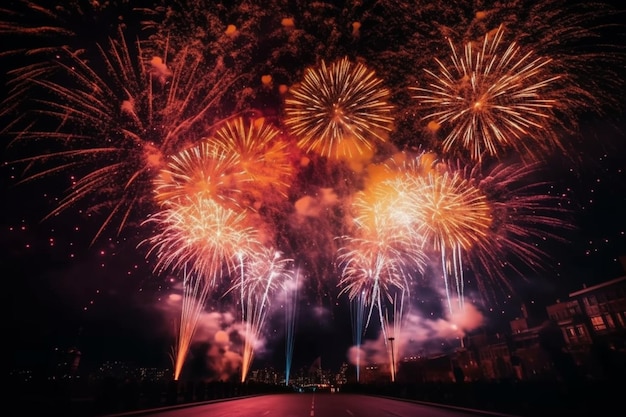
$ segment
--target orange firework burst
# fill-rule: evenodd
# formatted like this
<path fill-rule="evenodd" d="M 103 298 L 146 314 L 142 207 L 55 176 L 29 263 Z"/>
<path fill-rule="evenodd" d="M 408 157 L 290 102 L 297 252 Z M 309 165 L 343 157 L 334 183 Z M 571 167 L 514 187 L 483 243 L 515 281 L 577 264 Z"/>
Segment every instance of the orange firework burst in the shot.
<path fill-rule="evenodd" d="M 290 89 L 291 96 L 285 100 L 285 123 L 291 133 L 298 138 L 298 144 L 305 152 L 314 152 L 326 157 L 341 158 L 349 158 L 366 150 L 371 151 L 375 148 L 374 141 L 386 142 L 388 133 L 392 130 L 393 118 L 391 113 L 393 108 L 386 100 L 389 94 L 388 90 L 382 87 L 382 80 L 376 77 L 375 72 L 360 63 L 352 64 L 347 57 L 327 66 L 323 60 L 319 67 L 307 69 L 301 83 Z"/>
<path fill-rule="evenodd" d="M 440 258 L 449 309 L 453 311 L 451 301 L 453 288 L 461 309 L 465 283 L 464 270 L 472 271 L 479 290 L 486 297 L 496 296 L 497 288 L 511 290 L 510 276 L 512 272 L 523 278 L 527 270 L 538 271 L 544 264 L 546 254 L 537 243 L 545 241 L 563 241 L 562 232 L 573 227 L 564 215 L 568 212 L 560 205 L 559 196 L 548 195 L 545 190 L 547 183 L 531 180 L 539 173 L 540 163 L 500 163 L 488 170 L 480 164 L 468 166 L 424 159 L 423 155 L 405 163 L 404 170 L 407 180 L 414 184 L 410 198 L 415 209 L 410 212 L 416 231 Z"/>
<path fill-rule="evenodd" d="M 257 119 L 252 122 L 245 122 L 242 117 L 227 121 L 215 134 L 215 145 L 222 149 L 224 153 L 237 155 L 239 167 L 242 174 L 246 176 L 247 180 L 242 181 L 240 189 L 257 203 L 268 198 L 267 192 L 273 191 L 285 198 L 294 172 L 294 168 L 291 162 L 291 154 L 289 148 L 289 144 L 280 137 L 280 130 L 265 122 L 263 118 Z"/>
<path fill-rule="evenodd" d="M 460 306 L 463 307 L 464 280 L 463 275 L 463 253 L 483 242 L 487 235 L 492 222 L 491 208 L 485 195 L 472 182 L 464 170 L 448 166 L 442 162 L 435 163 L 429 154 L 424 154 L 408 161 L 404 165 L 403 176 L 393 181 L 389 181 L 389 185 L 405 193 L 408 203 L 403 204 L 405 216 L 415 229 L 415 233 L 424 244 L 429 244 L 440 257 L 443 276 L 449 308 L 452 313 L 450 286 L 451 287 L 450 277 L 453 277 Z"/>
<path fill-rule="evenodd" d="M 285 199 L 295 170 L 292 164 L 288 143 L 280 139 L 278 130 L 260 119 L 253 123 L 246 123 L 242 117 L 227 121 L 211 136 L 194 146 L 172 156 L 166 168 L 162 170 L 154 183 L 157 201 L 161 204 L 179 200 L 189 195 L 199 195 L 216 200 L 228 207 L 239 209 L 256 209 L 263 204 L 271 203 L 274 195 Z"/>
<path fill-rule="evenodd" d="M 415 177 L 420 191 L 413 194 L 414 202 L 418 208 L 418 229 L 426 242 L 431 242 L 435 249 L 441 250 L 457 248 L 468 250 L 477 242 L 485 238 L 491 224 L 491 211 L 486 196 L 465 177 L 461 171 L 445 169 L 430 171 L 427 175 Z"/>
<path fill-rule="evenodd" d="M 403 313 L 395 304 L 399 293 L 402 298 L 409 293 L 409 283 L 412 275 L 423 270 L 425 257 L 421 247 L 421 240 L 416 237 L 412 224 L 402 212 L 404 208 L 409 208 L 410 202 L 406 194 L 384 181 L 375 185 L 371 189 L 358 193 L 352 205 L 355 212 L 355 235 L 342 237 L 346 244 L 339 249 L 338 260 L 342 268 L 342 276 L 338 285 L 341 289 L 340 294 L 346 294 L 352 300 L 359 299 L 370 307 L 365 327 L 367 327 L 373 311 L 377 307 L 381 326 L 385 332 L 385 311 L 389 305 L 399 316 Z"/>
<path fill-rule="evenodd" d="M 506 149 L 512 149 L 521 154 L 536 157 L 547 150 L 561 147 L 559 139 L 551 127 L 559 121 L 554 114 L 554 108 L 559 105 L 557 98 L 550 94 L 550 84 L 559 77 L 547 75 L 545 68 L 552 60 L 534 56 L 531 52 L 524 52 L 515 42 L 505 47 L 502 44 L 503 30 L 500 26 L 496 31 L 485 36 L 481 46 L 468 42 L 465 46 L 463 55 L 459 55 L 451 40 L 451 67 L 437 59 L 439 73 L 426 70 L 432 81 L 427 87 L 409 87 L 418 93 L 414 97 L 431 112 L 423 118 L 429 122 L 429 128 L 434 131 L 443 130 L 442 148 L 446 154 L 463 148 L 472 159 L 480 161 L 486 155 L 498 158 Z"/>
<path fill-rule="evenodd" d="M 191 196 L 178 203 L 172 203 L 146 220 L 145 223 L 155 223 L 159 230 L 141 243 L 150 245 L 148 255 L 155 252 L 157 260 L 154 269 L 159 272 L 168 269 L 176 271 L 188 270 L 190 274 L 202 276 L 210 285 L 216 284 L 216 279 L 222 276 L 223 270 L 231 271 L 259 246 L 257 230 L 250 226 L 245 212 L 238 212 L 222 206 L 214 200 L 195 196 Z"/>

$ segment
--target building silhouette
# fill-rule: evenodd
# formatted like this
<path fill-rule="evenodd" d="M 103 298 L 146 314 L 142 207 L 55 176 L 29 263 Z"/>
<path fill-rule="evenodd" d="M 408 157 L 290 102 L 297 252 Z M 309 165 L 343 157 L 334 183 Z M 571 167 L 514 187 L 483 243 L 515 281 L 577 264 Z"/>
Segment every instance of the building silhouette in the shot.
<path fill-rule="evenodd" d="M 580 289 L 569 294 L 568 300 L 556 303 L 547 307 L 549 318 L 558 328 L 564 344 L 563 349 L 568 352 L 586 377 L 595 378 L 617 377 L 624 372 L 624 358 L 626 354 L 626 275 L 606 282 Z"/>
<path fill-rule="evenodd" d="M 520 317 L 510 321 L 508 332 L 490 333 L 482 329 L 467 336 L 463 346 L 453 352 L 427 357 L 402 358 L 398 372 L 398 382 L 443 382 L 505 380 L 543 381 L 558 380 L 600 380 L 622 378 L 626 377 L 626 276 L 570 292 L 567 298 L 546 306 L 546 316 L 529 316 L 526 306 L 522 306 Z M 384 363 L 365 367 L 363 382 L 379 382 L 384 380 L 388 369 Z"/>

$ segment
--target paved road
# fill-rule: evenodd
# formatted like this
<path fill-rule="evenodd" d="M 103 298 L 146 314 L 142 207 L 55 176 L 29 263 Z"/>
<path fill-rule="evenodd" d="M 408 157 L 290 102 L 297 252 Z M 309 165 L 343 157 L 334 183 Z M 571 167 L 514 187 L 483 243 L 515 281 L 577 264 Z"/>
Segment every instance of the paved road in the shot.
<path fill-rule="evenodd" d="M 169 417 L 387 417 L 446 417 L 493 416 L 498 415 L 493 413 L 478 414 L 467 410 L 450 408 L 444 408 L 385 398 L 366 396 L 353 394 L 309 393 L 297 394 L 284 394 L 266 395 L 165 410 L 154 410 L 149 413 L 142 413 L 142 416 Z"/>

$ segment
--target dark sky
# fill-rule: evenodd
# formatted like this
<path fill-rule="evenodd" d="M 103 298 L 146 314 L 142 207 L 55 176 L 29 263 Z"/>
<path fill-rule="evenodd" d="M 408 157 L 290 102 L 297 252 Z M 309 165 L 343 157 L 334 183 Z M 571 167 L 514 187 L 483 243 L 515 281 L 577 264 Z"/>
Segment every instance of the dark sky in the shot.
<path fill-rule="evenodd" d="M 146 236 L 146 230 L 132 225 L 117 235 L 114 230 L 107 230 L 94 243 L 90 242 L 107 214 L 79 205 L 43 222 L 42 217 L 55 207 L 69 183 L 67 177 L 44 178 L 19 186 L 20 167 L 5 163 L 1 170 L 2 202 L 0 269 L 5 280 L 6 342 L 15 366 L 27 366 L 44 361 L 51 349 L 78 346 L 86 362 L 95 365 L 105 360 L 131 360 L 139 364 L 170 366 L 168 354 L 174 340 L 173 329 L 178 316 L 170 294 L 176 292 L 176 283 L 168 273 L 157 275 L 152 270 L 154 260 L 146 258 L 145 249 L 137 246 Z M 528 282 L 516 279 L 516 294 L 500 294 L 497 300 L 481 301 L 477 306 L 486 326 L 495 325 L 519 314 L 521 302 L 539 309 L 585 284 L 589 285 L 625 275 L 619 257 L 626 254 L 626 137 L 624 133 L 623 98 L 619 97 L 617 105 L 602 116 L 583 112 L 579 115 L 580 135 L 571 159 L 558 153 L 546 158 L 546 178 L 552 185 L 551 193 L 562 196 L 574 228 L 561 232 L 566 242 L 540 242 L 547 254 L 544 271 L 527 276 Z M 335 367 L 344 360 L 353 338 L 347 299 L 339 297 L 330 266 L 315 264 L 316 278 L 305 282 L 299 295 L 294 362 L 295 366 L 307 366 L 321 355 L 322 364 Z M 253 367 L 270 363 L 279 368 L 284 362 L 284 319 L 281 301 L 277 297 L 264 330 L 266 347 L 260 348 Z M 399 65 L 405 55 L 400 48 L 389 52 L 389 59 L 375 49 L 393 30 L 386 27 L 377 29 L 378 40 L 356 45 L 360 54 L 379 64 Z M 231 329 L 234 325 L 222 312 L 236 313 L 225 298 L 214 298 L 207 307 L 207 323 L 218 316 L 223 329 Z M 415 334 L 413 350 L 431 352 L 454 344 L 454 336 L 428 345 L 423 334 Z M 441 314 L 439 299 L 429 299 L 424 295 L 415 309 L 428 320 Z M 365 23 L 377 14 L 364 7 L 358 10 Z M 295 247 L 328 242 L 316 235 Z M 417 327 L 437 333 L 435 320 Z M 104 26 L 109 25 L 114 12 L 96 19 Z M 329 258 L 306 257 L 310 265 Z M 412 42 L 395 32 L 407 49 Z M 397 24 L 400 32 L 405 29 L 402 23 L 388 20 L 390 26 Z M 406 113 L 398 124 L 406 130 Z M 11 154 L 5 151 L 2 162 L 10 160 Z M 392 80 L 399 75 L 391 70 L 387 75 Z M 4 60 L 7 71 L 15 61 Z M 79 43 L 89 46 L 90 39 L 82 38 Z M 329 179 L 316 178 L 320 187 Z M 390 5 L 377 12 L 389 14 Z M 375 325 L 368 336 L 376 339 Z M 338 43 L 337 50 L 350 48 Z M 339 53 L 328 46 L 328 54 Z M 260 93 L 256 96 L 257 104 L 264 96 Z M 10 135 L 5 133 L 3 139 L 8 143 Z M 471 299 L 481 298 L 472 292 Z"/>

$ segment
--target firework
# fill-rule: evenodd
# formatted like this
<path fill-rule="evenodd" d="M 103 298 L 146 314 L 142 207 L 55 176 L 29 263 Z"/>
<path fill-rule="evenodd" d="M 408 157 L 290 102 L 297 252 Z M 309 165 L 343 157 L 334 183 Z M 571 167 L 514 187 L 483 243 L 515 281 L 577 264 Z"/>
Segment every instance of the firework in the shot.
<path fill-rule="evenodd" d="M 424 166 L 425 161 L 422 156 L 408 161 L 405 165 L 405 175 L 416 184 L 413 190 L 419 190 L 411 196 L 414 206 L 420 208 L 414 211 L 416 229 L 423 239 L 440 258 L 449 311 L 453 313 L 452 299 L 458 300 L 458 311 L 463 311 L 463 296 L 466 270 L 471 270 L 480 291 L 487 298 L 495 297 L 497 288 L 513 290 L 510 280 L 511 272 L 523 278 L 525 270 L 539 270 L 547 257 L 536 241 L 563 241 L 562 232 L 571 228 L 571 224 L 564 216 L 567 212 L 559 203 L 559 196 L 552 196 L 546 193 L 548 183 L 544 181 L 537 182 L 532 179 L 539 173 L 541 163 L 501 163 L 488 170 L 480 164 L 463 166 L 435 160 L 428 162 L 429 168 Z"/>
<path fill-rule="evenodd" d="M 223 206 L 235 209 L 241 209 L 240 202 L 241 187 L 245 181 L 250 180 L 242 170 L 239 155 L 227 152 L 209 141 L 204 140 L 198 144 L 170 157 L 170 161 L 154 181 L 154 187 L 156 199 L 160 206 L 165 206 L 183 204 L 188 197 L 207 199 L 220 202 Z"/>
<path fill-rule="evenodd" d="M 155 272 L 160 273 L 166 270 L 180 271 L 188 267 L 189 273 L 203 277 L 209 286 L 215 285 L 218 278 L 222 277 L 224 267 L 228 274 L 236 269 L 259 245 L 257 229 L 251 227 L 245 212 L 237 212 L 223 206 L 211 199 L 195 197 L 188 197 L 182 202 L 170 205 L 148 218 L 144 223 L 156 225 L 157 231 L 141 243 L 149 246 L 147 256 L 156 255 Z"/>
<path fill-rule="evenodd" d="M 418 208 L 419 217 L 416 223 L 420 223 L 419 229 L 424 240 L 432 243 L 433 248 L 440 250 L 457 247 L 466 250 L 471 248 L 477 241 L 484 239 L 491 224 L 491 211 L 486 197 L 464 174 L 463 170 L 445 168 L 440 170 L 432 171 L 425 176 L 412 177 L 419 183 L 419 192 L 412 194 Z"/>
<path fill-rule="evenodd" d="M 64 172 L 73 178 L 67 194 L 47 217 L 53 216 L 78 204 L 89 207 L 88 213 L 104 213 L 105 218 L 95 240 L 105 228 L 117 223 L 118 233 L 136 213 L 146 215 L 152 202 L 152 181 L 165 165 L 166 157 L 186 148 L 204 133 L 210 120 L 216 116 L 209 112 L 236 78 L 224 70 L 212 67 L 197 50 L 190 47 L 179 50 L 171 56 L 148 55 L 142 42 L 128 43 L 120 28 L 118 35 L 88 51 L 73 50 L 68 47 L 59 48 L 55 59 L 39 64 L 47 70 L 29 74 L 28 81 L 29 94 L 22 94 L 26 111 L 5 130 L 15 137 L 10 149 L 15 155 L 10 163 L 25 165 L 24 182 Z M 43 148 L 48 152 L 34 154 Z"/>
<path fill-rule="evenodd" d="M 501 157 L 505 151 L 511 149 L 522 155 L 530 154 L 535 156 L 552 149 L 561 148 L 559 137 L 552 128 L 557 121 L 553 108 L 558 105 L 558 98 L 551 94 L 550 86 L 558 77 L 549 75 L 545 68 L 550 65 L 551 59 L 536 57 L 530 52 L 525 52 L 515 42 L 507 46 L 502 45 L 503 30 L 501 26 L 493 33 L 487 34 L 479 47 L 469 41 L 460 56 L 451 40 L 451 66 L 437 59 L 439 73 L 425 70 L 432 80 L 427 87 L 410 87 L 418 93 L 413 97 L 431 111 L 424 117 L 432 130 L 443 129 L 442 149 L 445 154 L 462 149 L 473 159 L 479 161 L 486 155 L 492 157 Z"/>
<path fill-rule="evenodd" d="M 463 253 L 485 239 L 492 222 L 491 211 L 487 198 L 471 181 L 466 170 L 453 167 L 440 162 L 431 169 L 422 165 L 429 160 L 418 157 L 406 163 L 406 179 L 415 184 L 411 198 L 414 208 L 414 224 L 426 245 L 430 246 L 440 257 L 449 310 L 452 312 L 450 289 L 453 281 L 456 294 L 462 309 L 464 287 L 463 268 Z"/>
<path fill-rule="evenodd" d="M 342 268 L 342 275 L 338 286 L 342 287 L 340 294 L 346 294 L 353 303 L 358 300 L 365 305 L 357 307 L 353 306 L 359 323 L 361 319 L 359 312 L 368 306 L 363 331 L 368 327 L 374 308 L 377 311 L 383 334 L 387 335 L 387 319 L 391 313 L 396 324 L 400 325 L 403 313 L 403 302 L 405 295 L 409 293 L 409 284 L 412 276 L 424 269 L 424 254 L 421 248 L 421 242 L 411 230 L 403 215 L 399 215 L 406 202 L 403 195 L 383 182 L 372 188 L 371 194 L 367 192 L 359 192 L 353 204 L 355 212 L 355 236 L 344 236 L 345 245 L 339 249 L 338 260 Z"/>
<path fill-rule="evenodd" d="M 286 361 L 285 366 L 285 385 L 289 385 L 293 355 L 295 344 L 295 326 L 298 314 L 299 275 L 301 275 L 297 272 L 292 275 L 291 279 L 285 280 L 283 287 L 285 299 L 285 332 L 286 336 L 285 353 L 285 357 Z"/>
<path fill-rule="evenodd" d="M 323 60 L 318 68 L 310 68 L 305 72 L 302 82 L 290 89 L 291 96 L 285 100 L 285 124 L 293 135 L 298 139 L 298 146 L 306 152 L 314 152 L 326 157 L 339 158 L 347 158 L 375 149 L 375 141 L 386 142 L 388 133 L 392 130 L 392 106 L 386 102 L 389 91 L 382 87 L 382 80 L 376 77 L 375 73 L 362 64 L 352 64 L 347 57 L 328 65 Z"/>
<path fill-rule="evenodd" d="M 255 345 L 260 338 L 262 329 L 265 322 L 272 297 L 276 291 L 284 286 L 286 281 L 292 279 L 292 271 L 288 268 L 292 260 L 282 258 L 282 254 L 272 247 L 264 247 L 262 250 L 256 251 L 241 269 L 239 279 L 234 280 L 234 284 L 229 291 L 239 290 L 242 318 L 245 331 L 242 358 L 242 367 L 241 382 L 245 381 L 254 356 Z"/>
<path fill-rule="evenodd" d="M 550 57 L 550 64 L 543 69 L 557 78 L 550 85 L 550 95 L 557 98 L 558 126 L 570 135 L 579 136 L 580 114 L 605 116 L 607 110 L 622 108 L 622 92 L 624 85 L 624 75 L 621 71 L 625 64 L 624 43 L 625 27 L 622 22 L 623 10 L 616 9 L 613 2 L 595 2 L 560 0 L 549 0 L 540 2 L 483 3 L 465 32 L 466 39 L 474 39 L 505 22 L 506 32 L 515 43 L 539 56 Z"/>
<path fill-rule="evenodd" d="M 215 133 L 214 138 L 216 146 L 220 147 L 224 152 L 237 155 L 239 166 L 245 178 L 240 180 L 242 193 L 253 202 L 269 201 L 269 193 L 275 193 L 285 199 L 294 173 L 294 168 L 291 162 L 291 154 L 288 143 L 280 138 L 280 131 L 262 118 L 249 122 L 240 117 L 228 121 Z"/>
<path fill-rule="evenodd" d="M 191 343 L 196 330 L 199 318 L 205 307 L 206 301 L 211 292 L 210 288 L 202 277 L 197 275 L 189 275 L 185 269 L 183 276 L 183 290 L 181 314 L 178 335 L 176 342 L 173 348 L 171 358 L 173 363 L 174 375 L 174 380 L 178 380 L 182 371 Z"/>
<path fill-rule="evenodd" d="M 366 308 L 365 292 L 361 292 L 360 294 L 353 296 L 350 300 L 350 305 L 351 321 L 353 342 L 356 347 L 356 381 L 360 383 L 361 346 L 362 344 L 362 340 L 364 333 L 365 325 L 364 319 L 366 318 L 365 313 L 366 313 L 365 306 Z"/>

